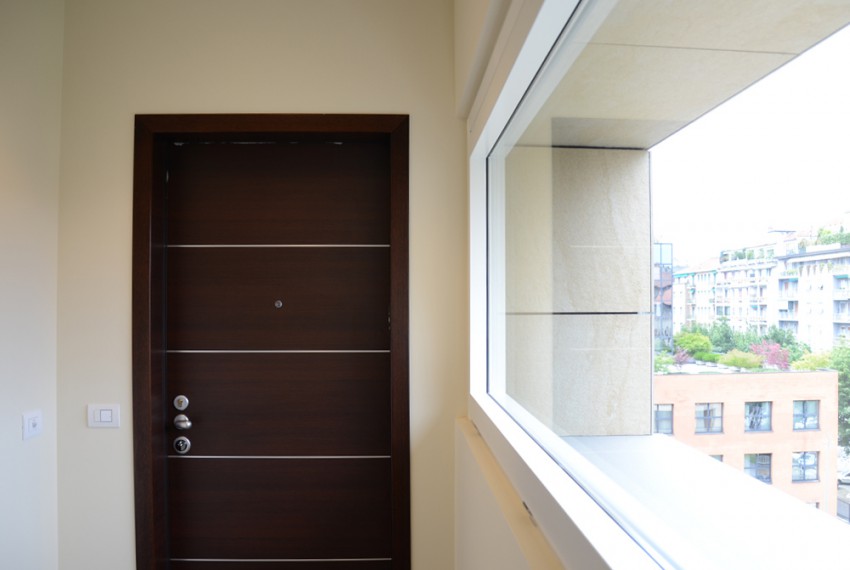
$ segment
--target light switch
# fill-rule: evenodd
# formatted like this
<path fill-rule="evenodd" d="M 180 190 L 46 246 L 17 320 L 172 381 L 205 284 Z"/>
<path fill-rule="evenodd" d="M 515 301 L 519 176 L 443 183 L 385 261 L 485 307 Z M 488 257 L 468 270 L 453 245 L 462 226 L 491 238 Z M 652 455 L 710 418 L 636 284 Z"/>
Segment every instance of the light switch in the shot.
<path fill-rule="evenodd" d="M 22 416 L 22 436 L 23 440 L 27 440 L 43 432 L 43 416 L 41 410 L 32 410 L 34 411 L 25 412 Z"/>
<path fill-rule="evenodd" d="M 120 404 L 88 404 L 87 411 L 88 427 L 95 428 L 116 428 L 120 427 Z"/>

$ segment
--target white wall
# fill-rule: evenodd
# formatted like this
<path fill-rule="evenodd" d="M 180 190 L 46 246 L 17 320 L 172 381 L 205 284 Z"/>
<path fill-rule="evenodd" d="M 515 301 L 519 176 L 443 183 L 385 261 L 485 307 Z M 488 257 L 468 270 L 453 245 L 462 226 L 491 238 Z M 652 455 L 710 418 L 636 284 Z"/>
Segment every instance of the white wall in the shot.
<path fill-rule="evenodd" d="M 455 461 L 456 524 L 456 570 L 562 570 L 563 566 L 558 559 L 495 459 L 481 436 L 467 418 L 457 421 Z"/>
<path fill-rule="evenodd" d="M 59 550 L 62 568 L 121 569 L 134 567 L 133 481 L 131 412 L 131 244 L 133 117 L 134 113 L 407 113 L 411 115 L 410 176 L 411 409 L 413 565 L 417 570 L 450 569 L 454 565 L 453 450 L 454 418 L 464 412 L 467 376 L 465 143 L 463 122 L 455 116 L 453 73 L 453 3 L 449 0 L 255 0 L 247 3 L 218 0 L 66 0 L 59 267 Z M 85 405 L 89 402 L 113 402 L 122 405 L 122 427 L 116 431 L 85 428 Z"/>
<path fill-rule="evenodd" d="M 0 3 L 0 182 L 0 395 L 0 564 L 5 568 L 41 570 L 57 567 L 56 359 L 57 231 L 59 172 L 60 92 L 62 73 L 62 0 L 13 0 Z M 22 441 L 22 412 L 41 409 L 44 419 L 42 435 Z"/>

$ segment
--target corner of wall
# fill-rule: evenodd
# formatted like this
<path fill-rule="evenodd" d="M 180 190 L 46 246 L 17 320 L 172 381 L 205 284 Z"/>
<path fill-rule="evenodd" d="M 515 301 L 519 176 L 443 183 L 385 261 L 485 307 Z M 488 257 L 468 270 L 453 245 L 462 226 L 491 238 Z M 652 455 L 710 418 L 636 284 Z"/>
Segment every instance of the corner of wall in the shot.
<path fill-rule="evenodd" d="M 563 566 L 538 527 L 525 509 L 524 504 L 493 456 L 472 422 L 467 418 L 459 418 L 455 427 L 455 483 L 456 570 L 477 570 L 484 567 L 490 570 L 562 570 Z"/>

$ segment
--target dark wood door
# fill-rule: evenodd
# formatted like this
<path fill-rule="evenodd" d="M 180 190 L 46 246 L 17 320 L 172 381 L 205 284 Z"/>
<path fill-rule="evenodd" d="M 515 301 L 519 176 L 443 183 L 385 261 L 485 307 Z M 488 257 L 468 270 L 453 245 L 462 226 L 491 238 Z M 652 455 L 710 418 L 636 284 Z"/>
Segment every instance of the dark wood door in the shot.
<path fill-rule="evenodd" d="M 407 119 L 395 116 L 145 116 L 137 118 L 134 260 L 134 425 L 136 440 L 137 557 L 139 568 L 211 569 L 409 569 L 409 463 L 407 387 Z M 173 445 L 183 436 L 191 445 L 184 454 Z M 188 417 L 191 427 L 175 425 L 179 413 Z M 173 403 L 179 395 L 190 402 L 183 411 Z"/>

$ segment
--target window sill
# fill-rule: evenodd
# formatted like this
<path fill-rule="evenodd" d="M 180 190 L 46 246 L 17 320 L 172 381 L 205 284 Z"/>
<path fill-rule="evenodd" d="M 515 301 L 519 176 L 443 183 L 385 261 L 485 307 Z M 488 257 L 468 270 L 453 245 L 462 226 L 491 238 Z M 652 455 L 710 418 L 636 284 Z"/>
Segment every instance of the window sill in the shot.
<path fill-rule="evenodd" d="M 654 435 L 636 436 L 553 437 L 560 445 L 545 441 L 546 452 L 487 395 L 471 398 L 469 415 L 566 567 L 628 569 L 659 568 L 802 567 L 830 567 L 844 555 L 850 529 L 838 519 L 817 510 L 775 488 L 754 479 L 670 437 Z"/>
<path fill-rule="evenodd" d="M 642 570 L 657 570 L 658 566 L 616 522 L 489 396 L 472 394 L 469 403 L 469 416 L 509 479 L 535 521 L 566 568 Z"/>

